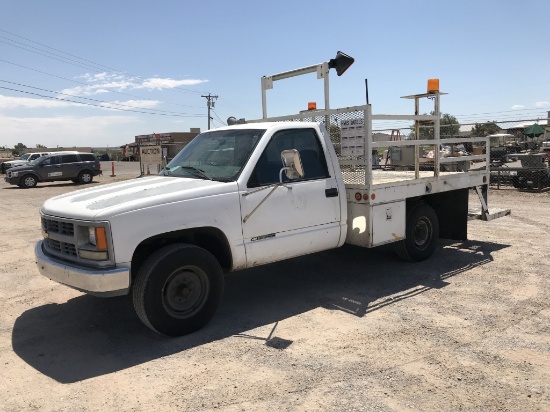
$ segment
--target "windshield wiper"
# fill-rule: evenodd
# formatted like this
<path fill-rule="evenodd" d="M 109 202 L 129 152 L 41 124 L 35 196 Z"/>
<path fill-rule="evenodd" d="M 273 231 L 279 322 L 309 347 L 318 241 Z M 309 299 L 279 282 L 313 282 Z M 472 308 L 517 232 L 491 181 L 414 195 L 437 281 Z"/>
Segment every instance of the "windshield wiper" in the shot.
<path fill-rule="evenodd" d="M 180 168 L 189 170 L 194 171 L 197 176 L 210 180 L 213 180 L 213 178 L 211 177 L 202 170 L 193 166 L 180 166 Z"/>

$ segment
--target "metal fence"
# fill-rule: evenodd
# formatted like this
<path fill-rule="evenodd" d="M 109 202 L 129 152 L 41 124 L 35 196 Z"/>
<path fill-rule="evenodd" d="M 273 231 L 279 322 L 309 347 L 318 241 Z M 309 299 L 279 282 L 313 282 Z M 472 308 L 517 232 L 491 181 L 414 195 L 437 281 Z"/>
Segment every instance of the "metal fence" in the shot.
<path fill-rule="evenodd" d="M 522 190 L 529 190 L 538 191 L 550 188 L 550 170 L 547 164 L 549 159 L 545 153 L 516 153 L 501 157 L 491 156 L 492 161 L 490 169 L 490 184 L 499 188 L 511 187 Z"/>

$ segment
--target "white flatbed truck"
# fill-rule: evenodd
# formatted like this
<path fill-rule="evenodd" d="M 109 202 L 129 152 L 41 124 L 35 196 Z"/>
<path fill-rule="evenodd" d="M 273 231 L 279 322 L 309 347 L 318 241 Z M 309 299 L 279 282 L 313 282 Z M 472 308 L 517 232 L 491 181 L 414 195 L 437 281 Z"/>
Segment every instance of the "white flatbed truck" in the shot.
<path fill-rule="evenodd" d="M 483 160 L 486 166 L 479 170 L 441 171 L 453 158 L 440 158 L 436 149 L 431 171 L 421 164 L 418 154 L 424 146 L 439 147 L 439 90 L 412 96 L 418 109 L 418 100 L 427 97 L 434 99 L 434 115 L 372 115 L 370 105 L 338 109 L 328 108 L 328 71 L 334 67 L 341 75 L 342 53 L 337 58 L 321 64 L 262 78 L 263 118 L 201 133 L 176 156 L 158 176 L 145 177 L 76 191 L 49 199 L 41 207 L 43 239 L 36 244 L 35 253 L 39 272 L 50 279 L 93 295 L 108 297 L 132 293 L 136 314 L 152 330 L 168 336 L 180 336 L 198 330 L 212 318 L 222 298 L 226 273 L 338 247 L 346 243 L 369 248 L 395 242 L 397 254 L 410 261 L 423 261 L 434 252 L 440 238 L 467 239 L 467 220 L 474 218 L 486 220 L 505 215 L 505 210 L 490 214 L 487 207 L 489 140 L 484 138 L 468 139 L 486 145 L 487 155 L 461 157 L 462 161 Z M 325 81 L 325 109 L 277 118 L 267 119 L 265 93 L 276 80 L 314 72 Z M 399 119 L 420 122 L 433 122 L 435 140 L 372 141 L 372 120 Z M 417 154 L 415 164 L 408 170 L 373 169 L 372 149 L 413 145 Z M 481 213 L 476 215 L 468 211 L 469 190 L 477 190 L 481 204 Z M 460 143 L 465 139 L 445 139 L 446 143 Z"/>

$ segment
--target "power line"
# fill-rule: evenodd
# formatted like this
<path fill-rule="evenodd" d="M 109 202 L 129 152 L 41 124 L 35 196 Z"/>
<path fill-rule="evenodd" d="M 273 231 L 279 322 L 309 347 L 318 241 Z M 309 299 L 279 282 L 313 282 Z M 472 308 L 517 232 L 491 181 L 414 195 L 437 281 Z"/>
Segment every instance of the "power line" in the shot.
<path fill-rule="evenodd" d="M 0 29 L 0 31 L 25 40 L 31 43 L 37 44 L 39 45 L 47 48 L 67 55 L 93 64 L 106 69 L 114 71 L 118 71 L 118 70 L 110 67 L 95 63 L 95 62 L 84 59 L 72 54 L 63 51 L 49 46 L 32 40 L 8 31 L 6 30 Z"/>
<path fill-rule="evenodd" d="M 219 123 L 220 121 L 222 125 L 227 125 L 226 122 L 225 122 L 218 116 L 216 112 L 212 109 L 212 113 L 214 113 L 214 114 L 219 121 Z"/>
<path fill-rule="evenodd" d="M 18 35 L 8 31 L 0 29 L 1 31 L 29 42 L 36 44 L 77 59 L 77 60 L 69 58 L 50 52 L 46 50 L 42 50 L 36 47 L 28 45 L 18 41 L 1 36 L 0 37 L 12 42 L 10 43 L 0 40 L 0 42 L 34 53 L 69 64 L 86 69 L 90 69 L 95 71 L 108 69 L 114 72 L 114 73 L 133 77 L 142 80 L 145 78 L 134 75 L 97 63 L 63 51 Z M 201 91 L 186 89 L 178 86 L 171 89 L 166 89 L 166 90 L 184 93 L 191 93 L 198 94 L 202 93 Z M 28 47 L 42 52 L 42 53 L 24 48 Z M 15 45 L 11 43 L 15 43 L 24 45 L 26 47 Z M 83 62 L 78 62 L 79 59 Z"/>
<path fill-rule="evenodd" d="M 84 69 L 97 71 L 97 68 L 89 65 L 80 63 L 74 60 L 66 58 L 38 49 L 39 51 L 30 50 L 29 48 L 37 49 L 32 46 L 24 45 L 27 47 L 19 46 L 15 45 L 2 40 L 0 40 L 0 44 L 1 43 L 7 44 L 24 50 L 33 53 L 55 60 L 68 64 L 76 66 Z"/>
<path fill-rule="evenodd" d="M 90 103 L 74 101 L 74 100 L 60 98 L 51 96 L 47 96 L 36 93 L 21 90 L 10 88 L 0 86 L 0 89 L 3 89 L 12 91 L 41 97 L 55 100 L 64 101 L 77 104 L 90 106 L 122 111 L 139 113 L 146 114 L 167 116 L 182 117 L 205 117 L 202 115 L 185 115 L 161 113 L 156 113 L 148 112 L 137 110 L 123 109 L 115 107 L 107 107 L 102 105 L 98 105 Z"/>
<path fill-rule="evenodd" d="M 476 125 L 492 123 L 497 124 L 501 124 L 510 123 L 515 124 L 529 122 L 536 122 L 542 120 L 544 120 L 540 118 L 535 119 L 518 119 L 502 121 L 487 121 L 471 123 L 458 123 L 452 124 L 440 125 L 440 128 L 456 127 L 457 126 L 461 127 L 466 126 L 476 126 Z M 391 127 L 390 126 L 383 128 L 377 128 L 372 130 L 378 132 L 384 131 L 395 130 L 412 130 L 415 128 L 412 126 L 397 126 Z M 420 126 L 428 128 L 434 126 Z"/>
<path fill-rule="evenodd" d="M 0 59 L 0 62 L 2 62 L 43 74 L 53 77 L 71 82 L 82 85 L 87 87 L 91 86 L 88 83 L 80 82 L 73 79 L 69 79 L 61 76 L 56 75 L 39 70 L 31 68 L 26 66 Z M 142 100 L 153 101 L 153 100 L 145 98 L 135 95 L 114 90 L 111 90 L 111 92 L 117 94 L 137 98 Z M 169 104 L 177 106 L 195 108 L 200 108 L 203 106 L 198 106 L 186 105 L 175 103 L 170 102 Z"/>
<path fill-rule="evenodd" d="M 107 102 L 100 100 L 90 98 L 82 97 L 51 90 L 40 88 L 18 83 L 8 81 L 0 79 L 0 83 L 1 82 L 7 83 L 19 86 L 47 92 L 79 99 L 87 100 L 101 103 L 107 105 L 112 105 L 124 107 L 128 107 L 136 109 L 153 111 L 153 112 L 177 114 L 180 115 L 187 114 L 189 113 L 179 113 L 175 112 L 156 109 L 146 108 L 118 103 L 111 102 Z M 202 116 L 197 114 L 196 116 Z M 104 107 L 109 107 L 107 106 L 101 106 Z"/>

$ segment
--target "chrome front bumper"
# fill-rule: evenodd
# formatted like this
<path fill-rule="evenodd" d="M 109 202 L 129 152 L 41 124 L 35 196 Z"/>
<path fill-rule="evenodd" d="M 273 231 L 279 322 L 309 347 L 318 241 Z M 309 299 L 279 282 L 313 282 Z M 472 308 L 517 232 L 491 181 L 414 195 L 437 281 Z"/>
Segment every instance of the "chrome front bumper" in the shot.
<path fill-rule="evenodd" d="M 130 268 L 100 269 L 95 270 L 87 268 L 72 266 L 52 259 L 44 254 L 42 246 L 42 239 L 35 245 L 35 253 L 36 263 L 40 274 L 54 281 L 87 293 L 92 295 L 101 296 L 114 296 L 125 295 L 129 293 L 130 285 Z"/>

